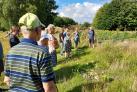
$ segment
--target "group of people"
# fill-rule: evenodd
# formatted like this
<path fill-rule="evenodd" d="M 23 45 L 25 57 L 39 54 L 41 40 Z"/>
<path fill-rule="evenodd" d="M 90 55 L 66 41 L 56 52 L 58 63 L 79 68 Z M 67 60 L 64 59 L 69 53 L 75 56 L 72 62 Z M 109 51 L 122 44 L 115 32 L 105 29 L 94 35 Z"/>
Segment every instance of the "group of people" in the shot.
<path fill-rule="evenodd" d="M 9 39 L 11 48 L 10 49 L 5 59 L 5 65 L 3 69 L 1 69 L 2 72 L 4 68 L 4 72 L 5 78 L 4 76 L 4 81 L 9 87 L 9 91 L 12 92 L 57 92 L 57 88 L 55 84 L 55 74 L 53 70 L 53 68 L 57 63 L 56 52 L 56 48 L 58 43 L 56 38 L 54 36 L 54 25 L 50 24 L 47 28 L 48 33 L 45 32 L 45 33 L 41 31 L 41 27 L 44 26 L 36 15 L 31 13 L 26 13 L 28 14 L 23 15 L 19 20 L 20 29 L 18 30 L 18 27 L 15 27 L 11 28 L 10 37 Z M 23 38 L 24 39 L 19 40 L 17 37 L 19 31 L 20 30 L 22 34 Z M 0 58 L 2 58 L 3 58 L 3 54 L 0 54 Z M 4 65 L 0 63 L 0 69 L 2 65 L 3 66 Z M 0 62 L 2 62 L 2 60 L 0 59 Z"/>
<path fill-rule="evenodd" d="M 65 29 L 63 28 L 61 33 L 59 33 L 59 37 L 60 47 L 60 53 L 62 56 L 65 52 L 65 57 L 70 57 L 71 49 L 72 45 L 70 35 L 70 31 L 69 33 L 67 28 Z"/>
<path fill-rule="evenodd" d="M 70 55 L 72 46 L 70 33 L 67 28 L 65 30 L 63 27 L 62 32 L 59 33 L 59 39 L 60 45 L 61 51 L 60 49 L 60 53 L 62 56 L 64 52 L 65 53 L 65 57 L 69 57 Z M 95 37 L 95 33 L 93 29 L 93 28 L 90 27 L 88 31 L 89 45 L 89 47 L 94 48 Z M 75 48 L 78 49 L 78 46 L 80 42 L 80 33 L 76 27 L 76 29 L 74 33 L 73 39 L 74 39 Z"/>
<path fill-rule="evenodd" d="M 44 26 L 36 15 L 32 13 L 27 13 L 19 19 L 19 23 L 20 27 L 14 26 L 12 26 L 9 35 L 9 39 L 10 47 L 11 47 L 5 59 L 5 66 L 3 63 L 3 50 L 1 42 L 0 45 L 0 76 L 2 71 L 4 71 L 4 81 L 9 87 L 9 91 L 12 92 L 57 92 L 57 88 L 55 82 L 55 74 L 53 70 L 53 67 L 57 65 L 57 55 L 56 50 L 59 46 L 57 39 L 54 35 L 55 33 L 55 27 L 53 24 L 49 24 L 48 27 L 44 30 L 40 29 Z M 72 45 L 71 40 L 70 33 L 67 28 L 63 28 L 61 32 L 59 35 L 60 49 L 61 47 L 60 53 L 61 55 L 65 54 L 65 57 L 70 57 L 71 49 Z M 94 39 L 94 30 L 90 29 L 88 33 L 89 37 L 90 47 L 93 47 Z M 80 42 L 80 38 L 78 30 L 77 29 L 74 33 L 74 37 L 75 47 L 78 48 L 78 43 Z M 19 31 L 22 33 L 23 39 L 19 40 L 20 39 L 16 36 L 19 35 Z"/>

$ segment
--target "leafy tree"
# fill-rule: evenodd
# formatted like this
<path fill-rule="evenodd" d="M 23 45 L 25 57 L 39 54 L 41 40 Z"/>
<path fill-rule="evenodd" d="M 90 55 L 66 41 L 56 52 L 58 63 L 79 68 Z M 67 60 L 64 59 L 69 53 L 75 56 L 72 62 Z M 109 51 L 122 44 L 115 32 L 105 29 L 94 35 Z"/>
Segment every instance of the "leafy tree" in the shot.
<path fill-rule="evenodd" d="M 53 24 L 57 26 L 62 27 L 64 25 L 64 21 L 62 17 L 58 16 L 54 18 L 54 20 Z"/>
<path fill-rule="evenodd" d="M 108 23 L 109 25 L 109 19 L 107 18 L 109 18 L 107 13 L 106 10 L 108 8 L 108 4 L 105 4 L 104 6 L 99 9 L 96 15 L 96 16 L 93 21 L 93 25 L 95 28 L 102 29 L 108 29 L 109 27 Z"/>
<path fill-rule="evenodd" d="M 128 1 L 129 0 L 112 0 L 111 2 L 106 4 L 98 10 L 97 14 L 96 15 L 96 16 L 93 21 L 93 25 L 94 27 L 99 29 L 114 30 L 118 28 L 123 29 L 125 28 L 131 30 L 131 29 L 134 30 L 137 25 L 137 17 L 136 19 L 137 13 L 137 3 Z"/>
<path fill-rule="evenodd" d="M 43 24 L 47 25 L 51 23 L 53 23 L 54 19 L 54 18 L 57 14 L 58 13 L 54 13 L 53 10 L 57 9 L 58 7 L 56 4 L 55 0 L 30 0 L 30 4 L 31 2 L 34 6 L 35 4 L 37 8 L 37 13 L 36 13 L 40 19 L 42 23 L 45 23 Z"/>
<path fill-rule="evenodd" d="M 63 17 L 64 25 L 68 26 L 71 25 L 76 25 L 77 23 L 72 19 L 67 17 Z"/>
<path fill-rule="evenodd" d="M 58 16 L 56 17 L 55 18 L 53 24 L 60 27 L 66 26 L 78 24 L 72 19 L 67 17 L 62 17 Z"/>
<path fill-rule="evenodd" d="M 17 24 L 20 17 L 24 14 L 28 12 L 35 13 L 45 25 L 48 25 L 49 23 L 53 23 L 54 18 L 57 14 L 58 13 L 54 13 L 53 10 L 57 9 L 58 7 L 56 4 L 55 0 L 1 0 L 0 3 L 0 18 L 1 18 L 8 23 L 8 26 L 5 27 L 8 27 L 12 25 L 16 25 Z M 2 24 L 1 20 L 0 23 L 1 24 Z"/>
<path fill-rule="evenodd" d="M 118 14 L 118 18 L 119 22 L 118 22 L 121 27 L 126 28 L 130 30 L 135 30 L 135 29 L 137 26 L 137 16 L 136 18 L 137 14 L 137 3 L 128 2 L 124 2 L 123 5 L 123 7 L 121 7 L 121 10 Z"/>
<path fill-rule="evenodd" d="M 91 26 L 91 24 L 87 22 L 85 22 L 80 26 L 86 27 L 86 28 Z"/>
<path fill-rule="evenodd" d="M 16 1 L 17 0 L 2 0 L 0 3 L 1 6 L 0 9 L 1 14 L 0 14 L 2 18 L 3 18 L 8 21 L 8 24 L 11 25 L 17 23 L 19 15 L 19 8 L 18 10 L 19 6 Z"/>

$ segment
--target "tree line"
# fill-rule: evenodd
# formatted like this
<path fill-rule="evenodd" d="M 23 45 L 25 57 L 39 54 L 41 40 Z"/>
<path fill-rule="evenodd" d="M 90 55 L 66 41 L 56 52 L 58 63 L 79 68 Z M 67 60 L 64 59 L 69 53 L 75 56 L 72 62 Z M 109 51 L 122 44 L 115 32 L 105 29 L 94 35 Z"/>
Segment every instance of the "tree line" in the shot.
<path fill-rule="evenodd" d="M 8 28 L 12 25 L 17 25 L 18 23 L 19 18 L 24 14 L 28 12 L 30 12 L 36 14 L 38 16 L 42 23 L 44 23 L 46 26 L 51 23 L 56 25 L 59 26 L 71 24 L 76 24 L 76 23 L 73 19 L 65 17 L 60 17 L 56 16 L 59 14 L 57 12 L 53 12 L 58 8 L 58 5 L 56 5 L 56 1 L 54 0 L 0 0 L 0 29 L 5 30 L 10 29 Z M 60 23 L 60 20 L 64 20 L 62 21 L 61 22 L 63 23 Z"/>
<path fill-rule="evenodd" d="M 93 21 L 93 24 L 92 24 L 95 28 L 105 30 L 114 30 L 118 29 L 123 30 L 136 30 L 137 28 L 137 1 L 131 0 L 113 0 L 109 3 L 107 3 L 102 6 L 98 11 L 96 14 L 96 15 Z"/>

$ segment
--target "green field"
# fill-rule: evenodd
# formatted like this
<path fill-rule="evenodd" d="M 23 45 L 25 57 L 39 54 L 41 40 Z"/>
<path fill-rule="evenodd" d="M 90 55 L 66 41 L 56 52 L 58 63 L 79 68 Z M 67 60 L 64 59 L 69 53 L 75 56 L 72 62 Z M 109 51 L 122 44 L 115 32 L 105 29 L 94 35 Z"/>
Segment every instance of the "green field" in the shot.
<path fill-rule="evenodd" d="M 137 32 L 130 32 L 110 31 L 96 31 L 96 47 L 94 48 L 88 48 L 88 40 L 86 36 L 86 32 L 83 31 L 81 34 L 81 42 L 78 50 L 74 49 L 73 49 L 72 53 L 72 57 L 67 59 L 59 55 L 59 50 L 57 50 L 58 54 L 58 64 L 55 68 L 57 85 L 59 92 L 136 92 L 137 90 L 137 46 L 136 48 L 137 43 L 136 38 L 137 40 Z M 6 54 L 8 50 L 8 44 L 7 39 L 4 39 L 0 41 L 2 41 L 4 46 L 4 53 L 6 56 Z M 3 82 L 2 84 L 2 76 L 0 79 L 0 88 L 4 88 L 3 89 L 7 88 Z"/>

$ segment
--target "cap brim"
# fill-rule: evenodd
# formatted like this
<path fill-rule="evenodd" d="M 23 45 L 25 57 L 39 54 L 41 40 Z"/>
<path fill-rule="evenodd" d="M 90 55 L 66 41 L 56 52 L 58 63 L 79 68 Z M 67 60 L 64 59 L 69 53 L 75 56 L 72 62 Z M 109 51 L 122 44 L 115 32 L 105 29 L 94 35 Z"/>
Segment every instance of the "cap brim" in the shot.
<path fill-rule="evenodd" d="M 44 24 L 40 22 L 40 26 L 42 27 L 46 27 L 45 26 Z"/>

